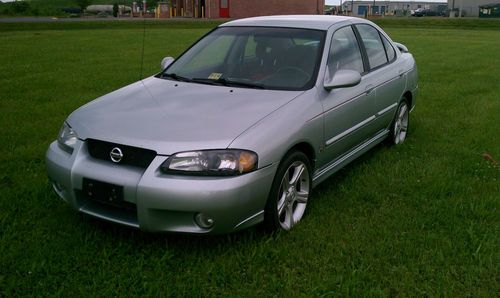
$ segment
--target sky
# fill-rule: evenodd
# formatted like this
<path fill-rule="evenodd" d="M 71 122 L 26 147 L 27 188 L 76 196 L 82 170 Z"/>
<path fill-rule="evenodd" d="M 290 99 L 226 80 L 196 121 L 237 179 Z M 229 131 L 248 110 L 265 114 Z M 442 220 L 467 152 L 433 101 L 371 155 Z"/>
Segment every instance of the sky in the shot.
<path fill-rule="evenodd" d="M 433 2 L 446 2 L 446 0 L 382 0 L 385 1 L 405 1 L 414 2 L 418 1 Z M 325 0 L 325 4 L 328 5 L 340 5 L 341 0 Z M 10 2 L 15 0 L 0 0 L 0 2 Z M 351 0 L 342 0 L 342 2 L 349 1 Z M 378 1 L 382 1 L 380 0 L 375 0 Z"/>
<path fill-rule="evenodd" d="M 325 0 L 325 4 L 330 5 L 340 5 L 340 0 Z M 446 0 L 402 0 L 405 1 L 413 2 L 417 1 L 434 2 L 446 2 Z M 0 2 L 10 2 L 15 0 L 0 0 Z M 403 1 L 401 0 L 382 0 L 385 1 Z M 351 1 L 349 0 L 342 0 L 344 2 L 347 1 Z M 379 1 L 381 0 L 377 0 Z"/>
<path fill-rule="evenodd" d="M 395 1 L 399 1 L 418 2 L 448 2 L 445 0 L 375 0 L 378 1 L 390 1 L 388 2 Z M 340 5 L 340 2 L 341 0 L 325 0 L 325 4 L 328 5 Z M 352 0 L 342 0 L 342 3 L 343 2 L 350 1 Z"/>

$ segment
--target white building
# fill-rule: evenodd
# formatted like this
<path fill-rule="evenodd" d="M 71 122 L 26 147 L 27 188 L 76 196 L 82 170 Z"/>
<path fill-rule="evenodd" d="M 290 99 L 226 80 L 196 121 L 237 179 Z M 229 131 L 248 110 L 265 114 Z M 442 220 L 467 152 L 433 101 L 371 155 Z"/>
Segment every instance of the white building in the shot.
<path fill-rule="evenodd" d="M 481 5 L 495 3 L 500 3 L 500 1 L 498 0 L 447 0 L 448 2 L 448 8 L 450 9 L 454 9 L 463 11 L 467 17 L 478 17 L 479 13 L 479 6 Z"/>
<path fill-rule="evenodd" d="M 436 11 L 440 10 L 438 8 L 445 9 L 447 4 L 446 0 L 442 0 L 442 2 L 416 1 L 384 1 L 376 0 L 378 1 L 368 0 L 344 0 L 342 6 L 343 11 L 352 12 L 352 16 L 364 16 L 365 14 L 370 15 L 392 15 L 409 14 L 410 11 L 422 8 Z M 454 0 L 459 1 L 461 0 Z"/>

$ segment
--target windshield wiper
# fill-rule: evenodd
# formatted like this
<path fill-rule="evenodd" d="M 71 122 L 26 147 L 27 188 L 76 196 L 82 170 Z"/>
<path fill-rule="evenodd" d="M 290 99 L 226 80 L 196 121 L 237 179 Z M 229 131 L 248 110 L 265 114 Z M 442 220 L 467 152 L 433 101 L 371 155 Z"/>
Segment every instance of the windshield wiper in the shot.
<path fill-rule="evenodd" d="M 259 83 L 249 82 L 240 81 L 229 79 L 224 79 L 226 83 L 227 86 L 245 87 L 250 88 L 261 89 L 265 89 L 265 87 L 264 85 Z"/>
<path fill-rule="evenodd" d="M 240 87 L 250 88 L 263 89 L 265 88 L 264 85 L 257 83 L 239 81 L 230 79 L 231 78 L 221 78 L 214 80 L 215 79 L 199 78 L 193 78 L 192 81 L 193 82 L 206 84 L 215 85 L 231 86 Z"/>
<path fill-rule="evenodd" d="M 180 76 L 174 73 L 164 73 L 160 76 L 162 77 L 166 77 L 171 78 L 177 81 L 189 82 L 193 81 L 192 80 L 186 77 Z"/>
<path fill-rule="evenodd" d="M 193 77 L 192 82 L 205 84 L 214 85 L 224 85 L 225 87 L 225 80 L 217 79 L 217 80 L 205 78 L 194 78 Z"/>

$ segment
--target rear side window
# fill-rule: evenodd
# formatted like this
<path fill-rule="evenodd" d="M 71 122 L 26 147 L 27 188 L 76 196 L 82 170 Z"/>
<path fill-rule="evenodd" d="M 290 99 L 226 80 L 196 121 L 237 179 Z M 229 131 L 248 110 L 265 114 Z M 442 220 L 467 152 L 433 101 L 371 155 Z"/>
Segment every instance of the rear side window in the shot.
<path fill-rule="evenodd" d="M 333 35 L 329 53 L 328 66 L 329 77 L 332 78 L 337 70 L 343 69 L 348 70 L 353 70 L 363 74 L 364 71 L 361 53 L 352 27 L 348 26 L 336 31 Z"/>
<path fill-rule="evenodd" d="M 382 35 L 381 35 L 383 43 L 384 43 L 385 48 L 388 60 L 390 62 L 394 60 L 396 53 L 395 55 L 395 51 L 390 42 Z"/>
<path fill-rule="evenodd" d="M 371 69 L 378 67 L 388 62 L 388 61 L 384 46 L 380 37 L 378 30 L 371 26 L 362 24 L 364 25 L 356 25 L 366 51 Z"/>

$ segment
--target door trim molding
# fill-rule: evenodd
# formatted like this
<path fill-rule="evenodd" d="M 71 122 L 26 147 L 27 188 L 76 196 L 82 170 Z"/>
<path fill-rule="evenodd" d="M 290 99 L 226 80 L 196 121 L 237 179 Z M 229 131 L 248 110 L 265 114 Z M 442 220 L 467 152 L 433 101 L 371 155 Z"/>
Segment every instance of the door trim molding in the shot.
<path fill-rule="evenodd" d="M 369 123 L 388 112 L 395 108 L 398 104 L 399 103 L 393 103 L 393 104 L 381 110 L 375 115 L 373 115 L 366 119 L 353 126 L 331 138 L 326 141 L 325 144 L 327 147 L 331 145 L 341 139 L 358 129 Z"/>
<path fill-rule="evenodd" d="M 319 179 L 323 176 L 331 171 L 339 168 L 344 165 L 344 163 L 357 156 L 357 154 L 361 154 L 364 149 L 369 149 L 370 145 L 376 144 L 380 139 L 384 138 L 390 131 L 386 129 L 381 131 L 369 139 L 357 146 L 329 164 L 322 169 L 317 171 L 316 172 L 313 177 L 313 185 Z"/>
<path fill-rule="evenodd" d="M 367 124 L 375 119 L 376 117 L 377 116 L 373 115 L 372 116 L 364 120 L 352 127 L 333 137 L 326 141 L 325 145 L 328 146 L 329 146 L 339 140 L 356 130 Z"/>

